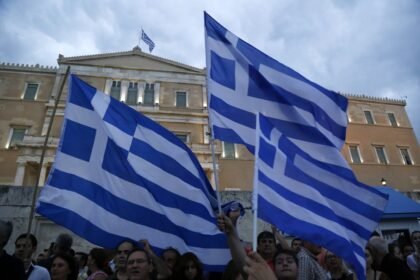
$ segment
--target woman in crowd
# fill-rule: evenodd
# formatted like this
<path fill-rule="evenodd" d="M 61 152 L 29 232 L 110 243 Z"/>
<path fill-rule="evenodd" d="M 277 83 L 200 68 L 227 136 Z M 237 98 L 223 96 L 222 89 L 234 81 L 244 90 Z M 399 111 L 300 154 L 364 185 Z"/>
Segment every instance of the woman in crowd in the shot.
<path fill-rule="evenodd" d="M 108 266 L 108 260 L 109 262 L 108 256 L 105 250 L 100 248 L 95 248 L 90 251 L 90 252 L 88 256 L 88 260 L 87 264 L 90 272 L 91 272 L 90 277 L 89 275 L 88 280 L 105 280 L 108 278 L 108 274 L 111 272 L 109 267 Z"/>
<path fill-rule="evenodd" d="M 341 258 L 337 257 L 336 255 L 331 252 L 327 251 L 325 258 L 325 265 L 331 280 L 353 280 L 355 277 L 353 273 L 347 269 L 343 262 Z"/>
<path fill-rule="evenodd" d="M 175 266 L 173 273 L 173 280 L 185 280 L 183 279 L 192 280 L 203 280 L 204 276 L 202 267 L 201 263 L 196 255 L 190 252 L 189 252 L 182 255 Z"/>
<path fill-rule="evenodd" d="M 77 266 L 75 259 L 71 256 L 67 254 L 63 253 L 57 253 L 52 260 L 52 263 L 50 271 L 51 279 L 54 280 L 76 280 L 77 278 L 78 273 Z"/>

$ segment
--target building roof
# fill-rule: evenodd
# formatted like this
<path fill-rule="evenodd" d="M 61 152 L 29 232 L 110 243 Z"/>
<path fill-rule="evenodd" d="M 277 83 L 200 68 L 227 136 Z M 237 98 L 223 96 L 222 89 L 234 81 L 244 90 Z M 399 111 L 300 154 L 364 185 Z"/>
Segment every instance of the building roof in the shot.
<path fill-rule="evenodd" d="M 389 200 L 388 204 L 385 209 L 382 219 L 408 218 L 420 218 L 420 204 L 409 198 L 405 195 L 390 187 L 377 187 L 378 190 L 384 193 L 389 195 Z"/>

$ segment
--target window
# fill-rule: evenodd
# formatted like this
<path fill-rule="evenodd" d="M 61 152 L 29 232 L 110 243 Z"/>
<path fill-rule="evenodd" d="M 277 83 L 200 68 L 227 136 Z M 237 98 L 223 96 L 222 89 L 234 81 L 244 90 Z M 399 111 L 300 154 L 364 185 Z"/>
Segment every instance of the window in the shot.
<path fill-rule="evenodd" d="M 364 111 L 365 116 L 367 124 L 374 124 L 374 122 L 372 114 L 370 111 Z"/>
<path fill-rule="evenodd" d="M 413 161 L 411 159 L 410 154 L 408 148 L 400 148 L 401 156 L 402 154 L 403 161 L 405 165 L 413 165 Z"/>
<path fill-rule="evenodd" d="M 120 100 L 121 90 L 121 81 L 113 81 L 112 84 L 110 94 L 110 96 L 118 100 L 118 101 Z"/>
<path fill-rule="evenodd" d="M 236 158 L 235 151 L 235 143 L 223 142 L 223 149 L 222 156 L 223 158 L 232 159 Z"/>
<path fill-rule="evenodd" d="M 145 89 L 144 92 L 144 105 L 149 106 L 153 106 L 154 104 L 154 84 L 152 84 L 146 83 Z"/>
<path fill-rule="evenodd" d="M 352 163 L 360 163 L 362 162 L 361 159 L 358 146 L 356 145 L 353 145 L 349 146 L 349 147 Z"/>
<path fill-rule="evenodd" d="M 386 164 L 388 163 L 384 147 L 375 147 L 376 152 L 378 159 L 379 163 L 382 164 Z"/>
<path fill-rule="evenodd" d="M 187 93 L 184 91 L 177 91 L 176 94 L 176 107 L 181 108 L 186 108 L 187 106 Z"/>
<path fill-rule="evenodd" d="M 25 91 L 23 98 L 25 100 L 35 100 L 39 85 L 40 84 L 32 83 L 27 83 Z"/>
<path fill-rule="evenodd" d="M 398 125 L 394 114 L 392 113 L 387 113 L 389 121 L 390 121 L 391 126 L 396 127 L 398 127 Z"/>
<path fill-rule="evenodd" d="M 14 127 L 13 129 L 12 127 L 9 135 L 9 139 L 6 145 L 6 149 L 7 148 L 15 146 L 16 143 L 18 143 L 22 142 L 27 129 L 28 128 L 18 127 Z"/>
<path fill-rule="evenodd" d="M 131 82 L 130 81 L 127 93 L 126 103 L 130 105 L 133 105 L 137 104 L 138 94 L 138 83 L 132 82 Z"/>
<path fill-rule="evenodd" d="M 188 143 L 188 135 L 186 134 L 177 134 L 179 133 L 175 134 L 182 142 L 187 143 Z"/>

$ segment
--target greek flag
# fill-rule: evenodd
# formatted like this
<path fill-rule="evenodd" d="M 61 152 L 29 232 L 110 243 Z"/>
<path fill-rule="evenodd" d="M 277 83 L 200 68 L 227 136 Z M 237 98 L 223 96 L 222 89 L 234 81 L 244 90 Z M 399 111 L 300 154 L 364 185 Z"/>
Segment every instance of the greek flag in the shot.
<path fill-rule="evenodd" d="M 106 248 L 113 248 L 126 238 L 133 240 L 147 239 L 158 254 L 162 249 L 172 246 L 183 252 L 191 251 L 197 255 L 208 270 L 220 270 L 231 259 L 224 234 L 217 229 L 215 216 L 213 210 L 217 208 L 215 194 L 199 162 L 189 148 L 171 132 L 133 109 L 103 93 L 72 74 L 61 137 L 54 164 L 37 203 L 37 212 L 55 222 L 66 227 L 88 241 Z"/>
<path fill-rule="evenodd" d="M 214 137 L 224 141 L 244 144 L 255 156 L 254 200 L 258 205 L 258 216 L 288 233 L 316 243 L 330 250 L 354 266 L 359 279 L 365 279 L 365 264 L 364 249 L 368 239 L 379 221 L 387 202 L 387 196 L 370 187 L 358 182 L 340 151 L 345 139 L 347 120 L 346 113 L 347 99 L 310 81 L 286 66 L 276 61 L 237 37 L 205 13 L 207 71 L 210 115 Z"/>
<path fill-rule="evenodd" d="M 141 40 L 145 42 L 149 47 L 149 52 L 151 53 L 155 46 L 155 44 L 150 38 L 144 31 L 142 28 L 141 33 Z"/>

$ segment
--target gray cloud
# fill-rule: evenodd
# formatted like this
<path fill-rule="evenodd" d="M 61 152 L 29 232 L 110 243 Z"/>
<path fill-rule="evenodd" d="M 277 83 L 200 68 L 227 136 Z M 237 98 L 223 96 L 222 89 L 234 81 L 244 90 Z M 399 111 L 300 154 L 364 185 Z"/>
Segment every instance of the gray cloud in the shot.
<path fill-rule="evenodd" d="M 204 67 L 204 40 L 203 11 L 205 10 L 234 33 L 271 56 L 324 86 L 337 91 L 401 99 L 407 97 L 407 111 L 418 136 L 420 135 L 420 118 L 417 113 L 420 109 L 420 32 L 420 2 L 415 0 L 329 1 L 253 1 L 249 0 L 237 1 L 230 0 L 200 1 L 165 0 L 159 1 L 117 1 L 82 0 L 66 1 L 45 0 L 41 1 L 18 0 L 14 1 L 0 1 L 0 61 L 21 63 L 55 65 L 59 53 L 70 56 L 129 50 L 139 43 L 139 34 L 141 26 L 157 44 L 153 54 L 198 67 Z M 147 50 L 146 45 L 141 45 L 143 51 Z"/>

